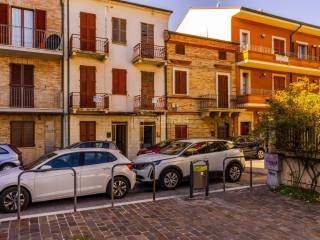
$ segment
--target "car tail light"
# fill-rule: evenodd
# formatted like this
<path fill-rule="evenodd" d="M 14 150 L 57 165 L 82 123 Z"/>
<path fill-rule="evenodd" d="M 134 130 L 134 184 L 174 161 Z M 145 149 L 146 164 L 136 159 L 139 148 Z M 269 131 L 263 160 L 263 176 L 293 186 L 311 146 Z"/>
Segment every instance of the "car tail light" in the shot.
<path fill-rule="evenodd" d="M 127 164 L 127 167 L 130 169 L 128 170 L 133 170 L 134 168 L 134 164 L 130 163 L 131 164 Z"/>

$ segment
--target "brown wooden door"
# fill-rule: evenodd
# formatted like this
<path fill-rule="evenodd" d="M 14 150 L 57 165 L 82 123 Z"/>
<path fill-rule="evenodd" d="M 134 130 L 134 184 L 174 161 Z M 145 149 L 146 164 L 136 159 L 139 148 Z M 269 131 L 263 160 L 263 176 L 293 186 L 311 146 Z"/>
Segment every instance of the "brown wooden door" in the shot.
<path fill-rule="evenodd" d="M 95 141 L 96 139 L 96 122 L 92 121 L 81 121 L 80 124 L 80 141 Z"/>
<path fill-rule="evenodd" d="M 8 4 L 6 4 L 0 3 L 0 44 L 9 44 L 9 25 L 8 27 L 9 21 L 9 9 Z"/>
<path fill-rule="evenodd" d="M 123 123 L 119 123 L 121 124 L 113 124 L 112 127 L 112 139 L 113 141 L 116 145 L 123 155 L 127 156 L 127 124 Z"/>
<path fill-rule="evenodd" d="M 218 75 L 218 107 L 221 108 L 228 108 L 229 106 L 228 89 L 229 89 L 228 84 L 228 76 L 224 75 Z"/>
<path fill-rule="evenodd" d="M 34 66 L 32 65 L 10 64 L 10 106 L 12 107 L 34 108 Z"/>
<path fill-rule="evenodd" d="M 221 139 L 225 139 L 229 138 L 229 124 L 227 123 L 225 123 L 221 125 L 218 125 L 218 131 L 217 135 L 218 133 L 217 137 Z"/>
<path fill-rule="evenodd" d="M 152 100 L 153 100 L 154 94 L 154 73 L 152 72 L 141 72 L 141 105 L 142 109 L 148 109 L 150 110 L 154 108 Z"/>
<path fill-rule="evenodd" d="M 283 76 L 274 76 L 274 89 L 275 91 L 280 90 L 286 89 L 285 88 L 285 77 Z"/>
<path fill-rule="evenodd" d="M 141 23 L 141 53 L 142 57 L 150 58 L 154 58 L 154 25 L 151 24 Z"/>
<path fill-rule="evenodd" d="M 96 16 L 95 14 L 80 12 L 80 49 L 86 51 L 96 51 Z"/>
<path fill-rule="evenodd" d="M 187 139 L 188 135 L 187 137 L 187 125 L 175 125 L 175 139 Z"/>
<path fill-rule="evenodd" d="M 83 108 L 95 108 L 95 102 L 94 104 L 93 98 L 96 94 L 96 77 L 95 73 L 96 71 L 95 67 L 91 66 L 80 66 L 80 107 Z"/>

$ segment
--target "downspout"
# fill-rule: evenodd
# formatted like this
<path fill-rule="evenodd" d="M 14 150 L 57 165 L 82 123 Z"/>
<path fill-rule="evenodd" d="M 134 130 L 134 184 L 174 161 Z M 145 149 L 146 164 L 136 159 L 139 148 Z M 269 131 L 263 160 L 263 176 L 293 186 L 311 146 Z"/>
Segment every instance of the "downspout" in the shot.
<path fill-rule="evenodd" d="M 297 29 L 290 33 L 290 55 L 293 56 L 294 56 L 294 48 L 293 35 L 301 29 L 302 25 L 303 24 L 299 24 L 299 27 Z M 292 72 L 290 72 L 290 82 L 291 84 L 293 80 L 292 76 Z"/>
<path fill-rule="evenodd" d="M 68 128 L 68 145 L 70 145 L 70 111 L 69 104 L 70 98 L 69 100 L 70 82 L 70 58 L 69 54 L 70 44 L 69 40 L 70 32 L 70 6 L 70 2 L 71 1 L 67 0 L 67 66 L 68 70 L 67 71 L 67 110 Z"/>
<path fill-rule="evenodd" d="M 168 96 L 167 91 L 168 93 L 167 75 L 167 65 L 168 57 L 167 48 L 167 44 L 170 39 L 170 34 L 168 30 L 167 33 L 167 38 L 165 40 L 165 57 L 166 63 L 164 67 L 164 71 L 165 89 L 165 99 L 166 109 L 167 111 L 165 113 L 165 125 L 166 123 L 165 132 L 165 139 L 168 140 L 168 117 L 167 113 L 168 109 Z"/>
<path fill-rule="evenodd" d="M 64 147 L 65 145 L 64 138 L 65 126 L 64 121 L 65 117 L 64 104 L 64 69 L 64 33 L 64 5 L 63 0 L 60 1 L 61 13 L 62 24 L 61 27 L 62 38 L 63 54 L 61 61 L 60 59 L 61 69 L 61 83 L 62 95 L 61 93 L 62 99 L 62 107 L 61 124 L 61 134 L 60 147 Z"/>

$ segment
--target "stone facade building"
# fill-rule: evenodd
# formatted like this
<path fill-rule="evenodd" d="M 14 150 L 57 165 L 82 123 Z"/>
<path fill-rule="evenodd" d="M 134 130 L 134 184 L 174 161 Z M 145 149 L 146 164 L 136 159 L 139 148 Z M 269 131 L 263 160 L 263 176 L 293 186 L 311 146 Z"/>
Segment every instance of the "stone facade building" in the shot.
<path fill-rule="evenodd" d="M 44 1 L 15 0 L 11 1 L 1 0 L 0 5 L 0 107 L 0 143 L 12 143 L 21 150 L 23 159 L 27 162 L 33 161 L 43 154 L 61 147 L 62 115 L 62 61 L 63 51 L 61 6 L 59 1 L 54 0 Z"/>
<path fill-rule="evenodd" d="M 207 38 L 172 32 L 167 32 L 166 46 L 168 63 L 166 69 L 167 107 L 168 105 L 167 120 L 167 137 L 171 139 L 205 137 L 212 137 L 227 138 L 236 135 L 237 131 L 237 120 L 239 113 L 244 110 L 238 109 L 236 103 L 236 55 L 239 45 L 235 43 Z"/>

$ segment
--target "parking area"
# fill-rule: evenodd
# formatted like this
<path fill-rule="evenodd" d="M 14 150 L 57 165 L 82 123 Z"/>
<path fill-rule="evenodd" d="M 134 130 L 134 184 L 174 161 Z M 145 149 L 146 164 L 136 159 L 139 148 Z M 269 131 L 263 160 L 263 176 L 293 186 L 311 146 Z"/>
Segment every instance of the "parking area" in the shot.
<path fill-rule="evenodd" d="M 57 200 L 45 202 L 35 203 L 30 205 L 27 210 L 23 211 L 21 215 L 47 214 L 50 214 L 54 212 L 68 211 L 73 209 L 73 199 L 65 199 L 61 200 Z M 152 198 L 152 186 L 150 185 L 141 184 L 137 183 L 136 188 L 131 192 L 124 198 L 119 200 L 115 200 L 115 203 L 120 203 L 140 201 L 147 200 Z M 111 200 L 104 194 L 99 194 L 101 195 L 96 195 L 81 197 L 78 198 L 78 208 L 81 209 L 96 207 L 100 207 L 106 205 L 111 205 Z M 174 196 L 187 196 L 189 193 L 189 186 L 187 182 L 175 190 L 169 191 L 164 191 L 158 188 L 156 192 L 156 197 L 159 198 Z M 248 168 L 245 174 L 244 172 L 240 182 L 234 183 L 227 183 L 227 188 L 232 188 L 236 187 L 249 185 L 250 175 L 249 177 Z M 254 184 L 264 184 L 266 181 L 266 175 L 259 173 L 256 168 L 254 168 L 253 181 Z M 221 179 L 211 179 L 210 182 L 210 191 L 221 189 L 223 184 Z M 10 214 L 0 213 L 0 221 L 4 219 L 10 218 L 16 216 L 16 214 Z M 253 162 L 254 166 L 259 162 Z"/>
<path fill-rule="evenodd" d="M 15 220 L 0 223 L 0 239 L 76 239 L 82 236 L 86 239 L 189 239 L 262 239 L 270 240 L 279 239 L 283 240 L 288 239 L 320 239 L 320 206 L 312 204 L 293 200 L 272 192 L 266 186 L 256 187 L 252 190 L 247 189 L 227 192 L 210 194 L 209 197 L 198 196 L 191 200 L 186 197 L 182 197 L 164 200 L 160 200 L 155 203 L 149 202 L 85 211 L 24 219 L 20 223 Z"/>

